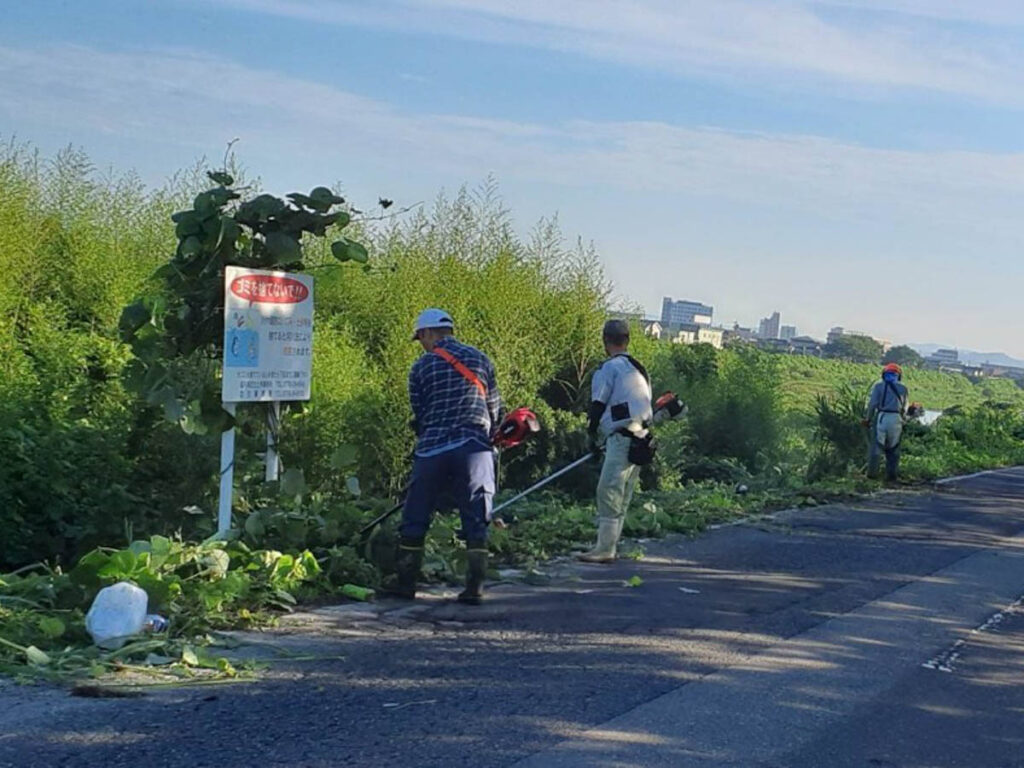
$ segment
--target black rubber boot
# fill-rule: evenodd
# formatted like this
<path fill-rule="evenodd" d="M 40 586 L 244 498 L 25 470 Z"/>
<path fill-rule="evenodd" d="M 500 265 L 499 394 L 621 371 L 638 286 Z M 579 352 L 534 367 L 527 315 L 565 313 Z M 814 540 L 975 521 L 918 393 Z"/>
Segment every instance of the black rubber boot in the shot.
<path fill-rule="evenodd" d="M 467 541 L 467 550 L 466 587 L 459 595 L 457 599 L 461 603 L 472 605 L 480 605 L 483 597 L 482 587 L 486 576 L 489 554 L 485 541 Z"/>
<path fill-rule="evenodd" d="M 885 450 L 886 468 L 886 480 L 890 482 L 896 482 L 898 479 L 898 469 L 900 456 L 899 447 Z"/>
<path fill-rule="evenodd" d="M 384 583 L 382 591 L 392 597 L 411 600 L 415 599 L 416 589 L 416 582 L 423 564 L 424 556 L 424 539 L 403 537 L 399 539 L 398 551 L 396 557 L 396 575 Z"/>
<path fill-rule="evenodd" d="M 870 455 L 867 467 L 867 477 L 871 479 L 877 479 L 879 474 L 880 457 L 877 451 Z"/>

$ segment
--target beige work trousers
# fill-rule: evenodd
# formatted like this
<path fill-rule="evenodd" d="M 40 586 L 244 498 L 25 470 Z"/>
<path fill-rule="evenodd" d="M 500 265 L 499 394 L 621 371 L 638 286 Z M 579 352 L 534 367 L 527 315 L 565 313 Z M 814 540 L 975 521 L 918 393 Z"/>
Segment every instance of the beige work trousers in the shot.
<path fill-rule="evenodd" d="M 631 439 L 623 435 L 611 434 L 605 442 L 604 459 L 596 496 L 597 517 L 608 519 L 623 519 L 629 506 L 640 471 L 640 467 L 629 462 L 628 455 Z"/>

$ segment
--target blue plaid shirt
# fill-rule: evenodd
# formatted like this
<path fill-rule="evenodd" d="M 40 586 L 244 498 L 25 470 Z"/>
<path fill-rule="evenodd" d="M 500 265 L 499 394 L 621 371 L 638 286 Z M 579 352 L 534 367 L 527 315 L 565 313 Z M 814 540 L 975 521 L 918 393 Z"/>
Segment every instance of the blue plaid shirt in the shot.
<path fill-rule="evenodd" d="M 445 349 L 476 375 L 487 389 L 486 397 L 447 361 L 435 353 L 424 353 L 412 366 L 409 376 L 409 393 L 417 436 L 416 454 L 422 456 L 434 455 L 454 448 L 476 439 L 489 447 L 491 435 L 503 419 L 503 408 L 493 365 L 485 354 L 473 347 L 459 342 L 449 335 L 436 344 Z"/>

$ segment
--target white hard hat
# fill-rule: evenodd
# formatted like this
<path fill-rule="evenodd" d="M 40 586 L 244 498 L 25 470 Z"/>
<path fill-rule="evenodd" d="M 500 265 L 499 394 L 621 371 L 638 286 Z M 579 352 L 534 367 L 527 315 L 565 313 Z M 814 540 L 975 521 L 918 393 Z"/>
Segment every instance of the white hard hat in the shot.
<path fill-rule="evenodd" d="M 422 311 L 417 318 L 414 329 L 412 340 L 416 340 L 418 332 L 425 329 L 438 328 L 454 329 L 454 322 L 448 313 L 438 308 L 429 308 Z"/>

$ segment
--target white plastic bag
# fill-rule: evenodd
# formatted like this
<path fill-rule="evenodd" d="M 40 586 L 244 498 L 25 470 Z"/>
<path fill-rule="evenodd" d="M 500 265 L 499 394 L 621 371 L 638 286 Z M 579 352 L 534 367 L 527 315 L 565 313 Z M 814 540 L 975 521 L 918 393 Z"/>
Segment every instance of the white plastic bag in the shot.
<path fill-rule="evenodd" d="M 121 647 L 128 636 L 138 634 L 143 628 L 147 611 L 148 595 L 144 590 L 128 582 L 121 582 L 101 589 L 94 600 L 86 617 L 86 628 L 96 645 L 102 648 L 116 649 Z"/>

